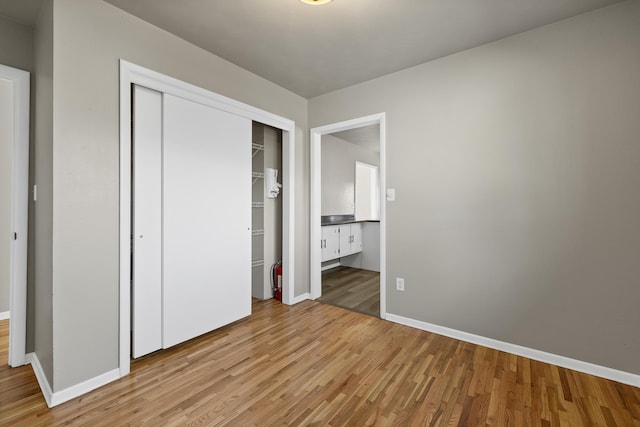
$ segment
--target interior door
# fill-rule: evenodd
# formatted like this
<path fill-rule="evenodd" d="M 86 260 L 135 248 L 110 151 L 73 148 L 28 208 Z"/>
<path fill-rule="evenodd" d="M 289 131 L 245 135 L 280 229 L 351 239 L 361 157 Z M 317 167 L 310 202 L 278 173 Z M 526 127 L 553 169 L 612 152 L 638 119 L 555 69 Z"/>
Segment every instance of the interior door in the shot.
<path fill-rule="evenodd" d="M 10 309 L 10 289 L 12 284 L 11 273 L 13 267 L 12 262 L 13 227 L 12 220 L 13 199 L 12 195 L 13 179 L 12 162 L 13 158 L 14 120 L 14 95 L 13 82 L 0 78 L 0 193 L 2 202 L 0 206 L 0 319 L 3 314 L 8 317 Z"/>
<path fill-rule="evenodd" d="M 133 92 L 133 134 L 132 159 L 133 163 L 132 184 L 132 309 L 132 356 L 136 358 L 162 348 L 162 196 L 162 160 L 161 156 L 162 138 L 162 93 L 135 85 Z"/>
<path fill-rule="evenodd" d="M 164 93 L 163 100 L 163 299 L 163 347 L 169 347 L 249 315 L 251 310 L 251 210 L 251 158 L 250 154 L 251 120 Z"/>
<path fill-rule="evenodd" d="M 250 193 L 251 187 L 250 160 L 251 121 L 246 119 L 199 104 L 135 85 L 133 91 L 134 114 L 132 160 L 132 356 L 136 358 L 162 348 L 166 348 L 237 320 L 250 314 Z"/>

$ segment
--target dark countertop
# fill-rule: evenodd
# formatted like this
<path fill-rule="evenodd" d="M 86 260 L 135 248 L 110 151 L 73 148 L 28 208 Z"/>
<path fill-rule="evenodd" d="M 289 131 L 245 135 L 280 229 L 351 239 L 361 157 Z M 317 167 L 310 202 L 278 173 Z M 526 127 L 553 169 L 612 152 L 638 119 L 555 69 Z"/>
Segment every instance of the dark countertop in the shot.
<path fill-rule="evenodd" d="M 344 224 L 357 223 L 363 223 L 367 222 L 378 223 L 381 221 L 377 220 L 361 220 L 355 221 L 357 220 L 354 220 L 350 221 L 335 222 L 327 223 L 321 223 L 321 226 L 340 225 Z"/>
<path fill-rule="evenodd" d="M 378 220 L 355 220 L 354 215 L 330 215 L 326 216 L 321 216 L 321 226 L 334 225 L 339 225 L 352 223 L 375 222 L 381 222 Z"/>

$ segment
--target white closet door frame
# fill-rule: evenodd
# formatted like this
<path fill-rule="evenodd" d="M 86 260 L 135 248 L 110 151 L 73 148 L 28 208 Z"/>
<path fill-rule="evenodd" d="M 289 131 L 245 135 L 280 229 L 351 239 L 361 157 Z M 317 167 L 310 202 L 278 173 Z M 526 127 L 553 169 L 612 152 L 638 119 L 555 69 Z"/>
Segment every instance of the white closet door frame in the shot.
<path fill-rule="evenodd" d="M 130 249 L 131 217 L 131 85 L 135 84 L 206 105 L 283 130 L 283 224 L 283 303 L 290 305 L 308 298 L 308 293 L 294 297 L 294 235 L 295 225 L 294 221 L 295 191 L 294 183 L 295 171 L 295 122 L 268 112 L 137 65 L 120 59 L 120 256 L 120 277 L 119 281 L 120 299 L 119 364 L 120 376 L 128 375 L 130 368 L 130 341 L 131 319 L 130 276 L 131 272 Z"/>

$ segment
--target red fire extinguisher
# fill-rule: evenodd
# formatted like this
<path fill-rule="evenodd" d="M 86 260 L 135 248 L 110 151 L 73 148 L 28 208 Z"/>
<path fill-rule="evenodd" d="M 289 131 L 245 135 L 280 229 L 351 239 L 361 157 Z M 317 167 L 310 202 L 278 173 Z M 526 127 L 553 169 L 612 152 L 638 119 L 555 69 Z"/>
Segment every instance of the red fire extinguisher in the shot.
<path fill-rule="evenodd" d="M 282 263 L 283 262 L 279 261 L 271 267 L 271 272 L 272 286 L 274 297 L 277 301 L 282 301 Z"/>

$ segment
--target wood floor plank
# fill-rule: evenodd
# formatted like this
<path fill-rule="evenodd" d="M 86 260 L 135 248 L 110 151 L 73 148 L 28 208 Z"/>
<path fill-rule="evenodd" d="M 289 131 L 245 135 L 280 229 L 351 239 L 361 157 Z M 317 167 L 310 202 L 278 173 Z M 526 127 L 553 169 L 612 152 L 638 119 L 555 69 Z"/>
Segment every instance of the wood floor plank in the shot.
<path fill-rule="evenodd" d="M 519 426 L 640 426 L 640 389 L 400 325 L 313 301 L 287 307 L 275 301 L 256 301 L 250 317 L 170 349 L 154 353 L 132 362 L 130 375 L 85 395 L 51 409 L 47 408 L 30 367 L 0 367 L 0 426 L 26 426 L 211 425 L 250 426 L 298 425 Z M 6 354 L 8 343 L 8 321 L 0 321 L 0 354 Z"/>
<path fill-rule="evenodd" d="M 380 317 L 380 281 L 378 272 L 347 267 L 338 267 L 322 273 L 322 296 L 319 301 L 325 303 L 348 309 L 378 318 Z"/>

